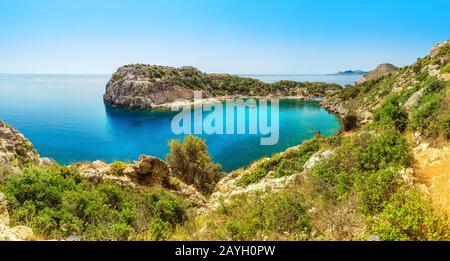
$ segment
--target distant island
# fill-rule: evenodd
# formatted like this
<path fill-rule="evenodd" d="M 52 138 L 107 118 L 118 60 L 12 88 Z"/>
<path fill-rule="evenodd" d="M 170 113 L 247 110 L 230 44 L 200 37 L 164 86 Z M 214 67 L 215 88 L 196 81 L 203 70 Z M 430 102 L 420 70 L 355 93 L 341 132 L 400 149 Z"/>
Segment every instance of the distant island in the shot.
<path fill-rule="evenodd" d="M 337 75 L 366 75 L 368 72 L 360 70 L 348 70 L 344 71 L 340 71 L 334 74 Z"/>

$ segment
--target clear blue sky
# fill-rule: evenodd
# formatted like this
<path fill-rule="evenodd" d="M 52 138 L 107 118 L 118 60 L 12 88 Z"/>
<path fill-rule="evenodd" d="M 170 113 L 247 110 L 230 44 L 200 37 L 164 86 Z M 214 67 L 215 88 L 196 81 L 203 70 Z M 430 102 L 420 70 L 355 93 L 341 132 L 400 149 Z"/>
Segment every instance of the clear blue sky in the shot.
<path fill-rule="evenodd" d="M 134 63 L 144 63 L 177 66 L 192 65 L 208 72 L 251 73 L 328 73 L 349 69 L 370 70 L 380 63 L 387 62 L 402 65 L 413 63 L 417 57 L 426 55 L 434 44 L 450 38 L 450 1 L 446 0 L 400 0 L 354 1 L 272 0 L 89 0 L 0 0 L 0 72 L 69 73 L 110 73 L 123 64 Z"/>

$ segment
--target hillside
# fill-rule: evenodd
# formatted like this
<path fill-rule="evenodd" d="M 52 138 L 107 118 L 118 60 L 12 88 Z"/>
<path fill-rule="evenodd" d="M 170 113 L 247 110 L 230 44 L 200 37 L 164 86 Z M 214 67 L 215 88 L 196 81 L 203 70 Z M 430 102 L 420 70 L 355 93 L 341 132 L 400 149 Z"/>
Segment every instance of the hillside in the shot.
<path fill-rule="evenodd" d="M 163 105 L 170 107 L 170 103 L 178 99 L 193 100 L 194 91 L 199 90 L 203 91 L 203 97 L 246 96 L 297 96 L 301 97 L 318 96 L 322 96 L 328 93 L 337 91 L 342 88 L 338 85 L 334 84 L 285 81 L 269 84 L 263 82 L 259 80 L 231 75 L 225 74 L 206 74 L 193 67 L 186 67 L 176 68 L 164 66 L 155 66 L 149 65 L 135 64 L 121 67 L 115 72 L 106 87 L 106 91 L 104 95 L 104 101 L 109 104 L 121 107 L 144 109 L 149 109 L 157 107 L 165 107 Z"/>
<path fill-rule="evenodd" d="M 61 166 L 55 163 L 39 164 L 38 156 L 30 143 L 10 127 L 2 124 L 0 139 L 0 151 L 8 165 L 20 166 L 0 184 L 0 216 L 0 234 L 3 227 L 10 234 L 12 226 L 25 225 L 33 229 L 39 239 L 117 240 L 414 240 L 450 240 L 449 205 L 450 155 L 450 40 L 433 47 L 429 56 L 418 59 L 416 63 L 342 90 L 327 94 L 323 106 L 342 115 L 343 129 L 339 135 L 328 137 L 317 136 L 310 140 L 267 158 L 257 160 L 249 168 L 236 170 L 223 176 L 208 154 L 206 143 L 189 135 L 182 143 L 172 140 L 166 162 L 150 156 L 143 156 L 135 162 L 117 162 L 107 164 L 100 161 Z M 126 79 L 117 79 L 109 84 L 121 89 L 115 82 L 133 82 L 135 66 Z M 164 73 L 164 79 L 157 86 L 174 86 L 171 81 L 180 77 L 166 79 L 170 73 Z M 242 79 L 232 76 L 207 76 L 213 78 Z M 9 223 L 5 223 L 5 197 Z M 32 155 L 31 160 L 21 161 L 23 155 Z M 216 89 L 211 89 L 211 94 L 216 95 Z M 140 66 L 144 71 L 150 67 Z M 186 82 L 176 86 L 186 86 Z M 194 84 L 189 90 L 197 88 Z"/>

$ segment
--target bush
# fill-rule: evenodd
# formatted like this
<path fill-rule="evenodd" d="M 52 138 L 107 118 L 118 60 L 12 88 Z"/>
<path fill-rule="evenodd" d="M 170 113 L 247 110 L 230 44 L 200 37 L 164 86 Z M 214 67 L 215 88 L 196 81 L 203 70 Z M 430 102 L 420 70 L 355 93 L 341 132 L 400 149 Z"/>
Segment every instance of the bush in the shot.
<path fill-rule="evenodd" d="M 342 118 L 343 128 L 344 131 L 348 131 L 352 130 L 356 127 L 357 123 L 357 118 L 356 116 L 352 114 L 347 114 L 349 115 L 346 115 Z"/>
<path fill-rule="evenodd" d="M 391 200 L 386 204 L 383 210 L 374 221 L 370 228 L 370 232 L 379 236 L 384 240 L 412 240 L 416 241 L 423 240 L 450 240 L 448 217 L 444 214 L 437 213 L 434 209 L 430 200 L 425 199 L 421 193 L 415 190 L 410 191 L 400 191 L 392 196 Z"/>
<path fill-rule="evenodd" d="M 407 125 L 407 117 L 406 113 L 403 108 L 399 106 L 398 95 L 393 95 L 388 97 L 380 109 L 375 112 L 374 117 L 375 123 L 382 126 L 387 126 L 385 125 L 391 126 L 399 131 L 403 132 Z"/>
<path fill-rule="evenodd" d="M 357 174 L 357 179 L 355 184 L 359 199 L 360 203 L 360 209 L 363 213 L 368 215 L 375 214 L 382 210 L 384 203 L 389 201 L 391 196 L 396 192 L 399 187 L 400 187 L 401 183 L 398 177 L 398 169 L 394 168 L 390 168 L 377 171 L 369 171 Z"/>
<path fill-rule="evenodd" d="M 252 194 L 233 199 L 233 201 L 222 206 L 215 220 L 211 220 L 211 224 L 217 224 L 216 230 L 209 231 L 221 240 L 259 240 L 263 239 L 267 236 L 273 239 L 279 239 L 304 240 L 308 239 L 311 228 L 310 219 L 307 212 L 308 208 L 303 197 L 297 193 L 283 192 L 270 194 L 265 196 L 260 193 Z"/>
<path fill-rule="evenodd" d="M 367 143 L 367 146 L 356 155 L 356 158 L 359 165 L 359 169 L 368 171 L 372 170 L 377 171 L 390 166 L 409 166 L 412 160 L 411 153 L 406 139 L 397 131 L 385 131 L 370 138 Z"/>
<path fill-rule="evenodd" d="M 111 174 L 118 176 L 122 176 L 123 174 L 123 172 L 127 166 L 127 164 L 123 162 L 118 161 L 114 161 L 110 166 L 110 170 Z"/>
<path fill-rule="evenodd" d="M 214 164 L 211 157 L 208 153 L 208 150 L 205 141 L 192 135 L 188 135 L 184 139 L 183 143 L 177 140 L 173 140 L 169 142 L 170 151 L 167 155 L 167 160 L 172 171 L 176 177 L 187 184 L 192 185 L 204 193 L 209 193 L 213 190 L 214 186 L 221 177 L 220 173 L 221 167 L 219 164 Z"/>
<path fill-rule="evenodd" d="M 35 232 L 47 238 L 56 239 L 64 239 L 71 235 L 77 235 L 86 240 L 126 240 L 134 238 L 141 234 L 151 234 L 151 224 L 157 220 L 163 221 L 170 230 L 184 220 L 186 206 L 176 197 L 164 191 L 159 192 L 148 190 L 141 192 L 119 186 L 115 184 L 104 182 L 93 184 L 83 180 L 69 168 L 57 167 L 32 167 L 23 171 L 22 175 L 7 180 L 2 189 L 8 199 L 10 216 L 13 224 L 24 224 L 32 227 Z M 140 219 L 141 213 L 145 213 L 145 222 Z M 163 237 L 162 232 L 158 231 L 158 239 Z"/>
<path fill-rule="evenodd" d="M 447 115 L 448 115 L 448 100 L 449 90 L 448 84 L 446 85 L 441 81 L 434 78 L 431 78 L 424 83 L 426 89 L 424 95 L 421 100 L 421 104 L 412 111 L 409 124 L 412 130 L 420 132 L 429 137 L 436 137 L 440 134 L 443 134 L 448 140 L 448 131 L 449 127 Z"/>
<path fill-rule="evenodd" d="M 446 65 L 440 69 L 440 73 L 444 74 L 445 73 L 450 73 L 450 64 L 448 64 Z"/>

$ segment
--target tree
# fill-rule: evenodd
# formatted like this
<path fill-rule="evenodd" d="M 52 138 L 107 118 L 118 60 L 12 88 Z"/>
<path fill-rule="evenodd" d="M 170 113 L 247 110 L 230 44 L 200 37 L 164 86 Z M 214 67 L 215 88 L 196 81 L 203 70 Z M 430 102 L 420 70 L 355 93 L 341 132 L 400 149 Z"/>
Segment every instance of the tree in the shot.
<path fill-rule="evenodd" d="M 351 114 L 344 116 L 342 120 L 343 126 L 343 130 L 346 131 L 350 131 L 356 127 L 357 125 L 357 117 L 355 115 Z"/>
<path fill-rule="evenodd" d="M 188 134 L 182 143 L 178 140 L 171 140 L 169 143 L 170 151 L 167 155 L 167 160 L 172 171 L 175 176 L 187 184 L 192 185 L 202 192 L 205 193 L 211 193 L 215 184 L 217 183 L 221 176 L 221 165 L 213 163 L 211 156 L 209 155 L 207 146 L 204 140 Z"/>

